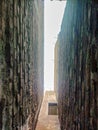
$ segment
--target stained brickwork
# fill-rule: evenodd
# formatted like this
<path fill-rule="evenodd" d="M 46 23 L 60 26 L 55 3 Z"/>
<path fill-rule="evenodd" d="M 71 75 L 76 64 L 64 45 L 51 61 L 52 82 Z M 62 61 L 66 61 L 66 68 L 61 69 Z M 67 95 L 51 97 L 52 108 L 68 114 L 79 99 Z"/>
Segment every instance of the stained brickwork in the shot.
<path fill-rule="evenodd" d="M 0 130 L 19 130 L 26 122 L 27 118 L 29 118 L 29 125 L 30 129 L 34 130 L 42 99 L 43 95 L 43 57 L 44 47 L 43 43 L 44 37 L 44 12 L 43 14 L 44 8 L 44 1 L 40 0 L 0 0 Z"/>
<path fill-rule="evenodd" d="M 58 94 L 58 95 L 59 117 L 61 126 L 61 130 L 97 130 L 98 128 L 98 2 L 94 0 L 68 0 L 67 3 L 62 23 L 61 31 L 58 37 L 58 40 L 56 44 L 55 53 L 55 57 L 58 59 L 55 59 L 55 64 L 56 68 L 55 75 L 55 87 Z"/>

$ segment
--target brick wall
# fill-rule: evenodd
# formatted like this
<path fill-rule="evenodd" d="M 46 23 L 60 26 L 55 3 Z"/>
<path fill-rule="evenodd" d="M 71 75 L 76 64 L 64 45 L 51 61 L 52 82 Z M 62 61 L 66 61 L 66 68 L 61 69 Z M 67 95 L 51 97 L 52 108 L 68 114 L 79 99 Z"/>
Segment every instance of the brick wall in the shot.
<path fill-rule="evenodd" d="M 28 117 L 29 117 L 29 126 L 31 129 L 35 129 L 35 126 L 41 103 L 43 95 L 43 57 L 44 47 L 43 43 L 44 37 L 44 24 L 43 20 L 44 16 L 43 10 L 44 12 L 44 2 L 40 0 L 1 0 L 0 3 L 0 129 L 7 130 L 16 130 L 20 129 L 21 126 L 25 124 Z"/>
<path fill-rule="evenodd" d="M 98 3 L 97 1 L 87 0 L 68 0 L 67 3 L 63 19 L 61 28 L 61 32 L 59 33 L 58 40 L 56 44 L 56 49 L 58 45 L 58 47 L 55 58 L 56 57 L 58 57 L 58 59 L 54 61 L 56 65 L 58 69 L 55 73 L 57 74 L 55 81 L 55 87 L 58 94 L 58 95 L 59 117 L 61 126 L 61 130 L 97 130 L 98 128 L 98 19 Z"/>

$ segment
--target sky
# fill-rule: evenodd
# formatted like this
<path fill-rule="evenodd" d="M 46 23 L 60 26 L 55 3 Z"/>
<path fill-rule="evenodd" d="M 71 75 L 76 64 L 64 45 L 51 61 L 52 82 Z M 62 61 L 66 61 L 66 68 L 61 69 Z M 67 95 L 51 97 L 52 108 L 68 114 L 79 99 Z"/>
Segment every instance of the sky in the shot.
<path fill-rule="evenodd" d="M 44 88 L 45 92 L 47 90 L 53 90 L 54 88 L 54 48 L 58 35 L 60 31 L 62 20 L 63 16 L 66 3 L 67 2 L 63 0 L 63 1 L 56 0 L 50 1 L 52 0 L 45 0 L 44 17 Z"/>

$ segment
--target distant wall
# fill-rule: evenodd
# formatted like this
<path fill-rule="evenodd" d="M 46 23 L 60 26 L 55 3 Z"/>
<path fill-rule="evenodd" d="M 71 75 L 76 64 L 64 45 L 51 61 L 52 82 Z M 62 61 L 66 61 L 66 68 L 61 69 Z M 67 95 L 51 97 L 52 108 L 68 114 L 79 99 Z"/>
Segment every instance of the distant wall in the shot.
<path fill-rule="evenodd" d="M 98 128 L 98 2 L 95 0 L 68 0 L 67 3 L 62 23 L 61 30 L 60 34 L 59 34 L 57 43 L 56 44 L 56 51 L 55 60 L 55 66 L 59 66 L 55 70 L 55 86 L 58 96 L 59 116 L 61 128 L 61 130 L 97 130 Z M 57 48 L 58 45 L 58 50 Z"/>
<path fill-rule="evenodd" d="M 57 56 L 59 56 L 58 52 L 59 48 L 58 45 L 59 40 L 58 39 L 55 45 L 54 52 L 54 90 L 56 94 L 57 99 L 58 97 L 58 82 L 59 78 L 58 67 L 59 67 L 58 64 L 59 57 Z"/>
<path fill-rule="evenodd" d="M 17 130 L 25 124 L 29 116 L 29 127 L 33 130 L 35 129 L 35 126 L 41 103 L 43 95 L 43 70 L 44 44 L 43 46 L 44 40 L 44 2 L 41 0 L 0 0 L 0 130 Z"/>

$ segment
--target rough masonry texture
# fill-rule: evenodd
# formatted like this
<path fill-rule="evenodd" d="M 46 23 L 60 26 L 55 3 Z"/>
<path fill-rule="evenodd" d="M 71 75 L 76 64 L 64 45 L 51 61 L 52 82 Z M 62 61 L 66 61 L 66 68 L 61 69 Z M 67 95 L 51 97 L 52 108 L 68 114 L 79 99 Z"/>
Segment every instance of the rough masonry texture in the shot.
<path fill-rule="evenodd" d="M 55 49 L 55 91 L 57 92 L 58 104 L 59 113 L 59 117 L 61 128 L 61 130 L 97 130 L 98 128 L 98 4 L 97 0 L 68 0 L 67 2 L 61 28 L 61 32 L 59 34 Z"/>
<path fill-rule="evenodd" d="M 44 37 L 44 21 L 43 23 L 44 17 L 44 2 L 41 0 L 0 0 L 0 130 L 20 130 L 26 122 L 28 118 L 28 124 L 29 130 L 34 130 L 36 124 L 37 118 L 42 100 L 43 94 L 43 57 L 44 47 L 43 43 Z"/>

